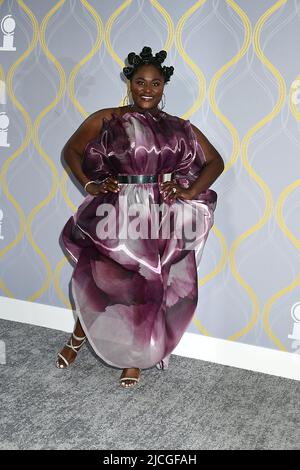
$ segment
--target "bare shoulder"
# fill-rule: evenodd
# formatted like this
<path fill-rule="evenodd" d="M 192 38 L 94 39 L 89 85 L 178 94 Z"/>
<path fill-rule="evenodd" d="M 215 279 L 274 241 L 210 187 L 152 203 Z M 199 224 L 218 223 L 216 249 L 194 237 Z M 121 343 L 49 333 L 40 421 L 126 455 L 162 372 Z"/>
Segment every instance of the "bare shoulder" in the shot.
<path fill-rule="evenodd" d="M 196 138 L 203 150 L 205 157 L 207 163 L 214 160 L 219 160 L 220 164 L 224 167 L 224 162 L 220 154 L 216 149 L 211 143 L 202 131 L 196 126 L 190 122 L 191 127 L 196 137 Z"/>
<path fill-rule="evenodd" d="M 115 113 L 117 108 L 105 108 L 98 110 L 93 113 L 87 117 L 85 121 L 82 123 L 95 128 L 99 130 L 101 130 L 101 129 L 104 119 L 108 120 L 112 118 L 113 113 Z"/>
<path fill-rule="evenodd" d="M 114 112 L 115 108 L 106 108 L 104 109 L 100 109 L 89 115 L 81 124 L 75 133 L 76 134 L 84 134 L 87 140 L 96 138 L 99 134 L 102 128 L 105 119 L 110 120 Z"/>
<path fill-rule="evenodd" d="M 176 115 L 173 115 L 164 111 L 162 111 L 165 118 L 167 118 L 167 120 L 174 123 L 174 125 L 178 125 L 179 124 L 180 126 L 185 124 L 187 121 L 180 117 Z"/>
<path fill-rule="evenodd" d="M 189 121 L 192 129 L 194 131 L 195 135 L 201 139 L 205 138 L 206 140 L 206 138 L 202 131 L 196 126 Z"/>
<path fill-rule="evenodd" d="M 64 149 L 71 148 L 77 152 L 77 153 L 82 154 L 88 142 L 96 138 L 100 133 L 104 122 L 104 118 L 108 120 L 112 118 L 112 114 L 114 113 L 116 108 L 106 108 L 95 111 L 91 114 L 85 119 L 71 136 L 65 144 Z"/>
<path fill-rule="evenodd" d="M 174 115 L 170 115 L 172 114 L 165 112 L 167 111 L 162 111 L 165 117 L 169 118 L 167 119 L 182 120 L 179 116 Z"/>
<path fill-rule="evenodd" d="M 200 143 L 201 144 L 207 146 L 211 146 L 211 144 L 208 139 L 205 135 L 197 126 L 193 124 L 189 121 L 192 129 L 197 139 Z"/>
<path fill-rule="evenodd" d="M 191 126 L 195 132 L 197 128 L 194 126 L 192 124 L 188 119 L 185 119 L 177 115 L 172 115 L 164 111 L 165 116 L 170 120 L 176 122 L 185 127 L 189 127 Z"/>

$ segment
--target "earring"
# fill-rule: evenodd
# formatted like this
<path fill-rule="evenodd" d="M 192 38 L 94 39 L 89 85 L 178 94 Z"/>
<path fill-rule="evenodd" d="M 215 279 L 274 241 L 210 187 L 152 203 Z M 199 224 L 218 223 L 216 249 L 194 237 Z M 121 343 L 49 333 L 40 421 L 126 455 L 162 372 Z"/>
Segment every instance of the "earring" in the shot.
<path fill-rule="evenodd" d="M 132 94 L 130 89 L 128 89 L 127 92 L 127 94 L 123 100 L 123 105 L 127 105 L 131 107 L 132 109 L 134 106 L 134 102 L 130 103 L 130 96 L 129 96 L 130 94 L 132 98 Z M 125 104 L 125 100 L 127 101 Z"/>
<path fill-rule="evenodd" d="M 129 99 L 128 90 L 127 93 L 124 99 L 123 100 L 123 104 L 124 106 L 129 105 Z"/>
<path fill-rule="evenodd" d="M 165 96 L 165 95 L 163 92 L 162 99 L 163 97 L 162 102 L 162 107 L 161 105 L 160 110 L 162 110 L 165 106 L 166 101 Z"/>

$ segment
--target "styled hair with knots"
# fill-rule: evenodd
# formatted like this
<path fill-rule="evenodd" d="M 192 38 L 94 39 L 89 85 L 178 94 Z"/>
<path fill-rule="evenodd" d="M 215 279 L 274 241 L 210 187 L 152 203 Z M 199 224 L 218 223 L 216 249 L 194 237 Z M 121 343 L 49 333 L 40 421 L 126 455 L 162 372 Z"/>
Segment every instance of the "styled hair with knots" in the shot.
<path fill-rule="evenodd" d="M 167 52 L 164 50 L 162 50 L 153 56 L 151 47 L 144 46 L 139 56 L 136 53 L 132 52 L 129 53 L 127 59 L 129 66 L 125 66 L 123 69 L 123 73 L 127 79 L 131 80 L 134 74 L 138 68 L 144 65 L 153 65 L 161 72 L 164 77 L 164 83 L 168 82 L 173 74 L 174 70 L 174 66 L 163 66 L 161 65 L 167 57 Z"/>

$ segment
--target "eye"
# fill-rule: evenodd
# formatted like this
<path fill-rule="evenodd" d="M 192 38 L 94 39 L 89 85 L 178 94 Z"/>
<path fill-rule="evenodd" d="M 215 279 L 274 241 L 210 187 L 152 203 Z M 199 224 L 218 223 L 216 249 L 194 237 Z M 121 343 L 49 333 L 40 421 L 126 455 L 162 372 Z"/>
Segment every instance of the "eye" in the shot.
<path fill-rule="evenodd" d="M 138 80 L 136 83 L 139 85 L 143 85 L 144 83 L 144 81 L 142 80 Z M 160 82 L 157 82 L 153 83 L 154 86 L 157 87 L 160 85 Z"/>

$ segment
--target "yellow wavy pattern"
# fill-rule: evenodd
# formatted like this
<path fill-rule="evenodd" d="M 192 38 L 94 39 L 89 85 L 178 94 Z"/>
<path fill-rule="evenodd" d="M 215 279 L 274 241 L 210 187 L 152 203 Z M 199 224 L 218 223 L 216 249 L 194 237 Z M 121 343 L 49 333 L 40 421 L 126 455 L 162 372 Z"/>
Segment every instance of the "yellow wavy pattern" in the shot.
<path fill-rule="evenodd" d="M 181 116 L 184 119 L 189 119 L 194 112 L 201 106 L 205 98 L 206 90 L 206 81 L 204 75 L 200 69 L 192 60 L 185 51 L 182 44 L 182 37 L 185 25 L 187 21 L 201 6 L 205 4 L 207 0 L 200 0 L 186 10 L 179 20 L 175 33 L 175 41 L 177 49 L 183 60 L 188 64 L 195 74 L 197 78 L 198 82 L 198 94 L 196 99 L 192 107 Z M 201 332 L 203 335 L 209 336 L 208 332 L 197 317 L 194 314 L 193 321 Z M 206 276 L 206 281 L 199 279 L 198 286 L 202 285 L 207 282 L 210 275 Z M 214 232 L 220 234 L 214 226 Z"/>
<path fill-rule="evenodd" d="M 167 39 L 163 47 L 164 50 L 169 51 L 173 43 L 174 39 L 174 24 L 171 17 L 164 7 L 156 0 L 151 0 L 152 5 L 158 10 L 164 19 L 166 23 L 167 29 Z"/>
<path fill-rule="evenodd" d="M 60 275 L 62 270 L 66 263 L 67 259 L 68 258 L 64 257 L 57 263 L 54 273 L 54 286 L 56 291 L 58 295 L 66 306 L 67 308 L 72 309 L 72 306 L 69 300 L 65 295 L 61 288 L 60 283 Z"/>
<path fill-rule="evenodd" d="M 294 190 L 300 186 L 300 179 L 296 179 L 293 183 L 289 185 L 280 193 L 276 207 L 276 218 L 279 225 L 283 232 L 291 241 L 296 248 L 296 249 L 300 250 L 300 241 L 288 228 L 284 220 L 283 213 L 283 207 L 285 202 L 288 197 Z"/>
<path fill-rule="evenodd" d="M 97 13 L 92 7 L 86 0 L 81 0 L 81 2 L 86 9 L 91 13 L 91 15 L 95 20 L 96 25 L 97 29 L 97 34 L 96 39 L 94 45 L 92 49 L 73 69 L 70 74 L 68 85 L 68 89 L 70 98 L 75 108 L 77 108 L 80 113 L 85 117 L 89 116 L 87 112 L 81 105 L 76 98 L 74 90 L 74 82 L 77 74 L 82 66 L 87 62 L 97 53 L 100 48 L 102 39 L 103 31 L 103 24 L 101 19 Z"/>
<path fill-rule="evenodd" d="M 288 228 L 285 222 L 283 214 L 283 207 L 289 195 L 300 186 L 300 179 L 296 179 L 293 183 L 289 185 L 280 193 L 275 209 L 275 218 L 279 226 L 286 237 L 290 240 L 297 250 L 300 250 L 300 241 Z M 293 290 L 300 285 L 300 274 L 294 280 L 294 281 L 284 288 L 273 295 L 266 303 L 264 307 L 264 323 L 265 329 L 270 337 L 278 347 L 280 350 L 287 351 L 285 347 L 281 342 L 274 334 L 270 326 L 269 318 L 271 309 L 274 303 L 279 299 Z M 300 120 L 300 114 L 293 99 L 293 95 L 295 92 L 295 88 L 290 87 L 288 99 L 290 109 L 292 114 L 299 123 Z M 300 76 L 297 76 L 295 80 L 298 84 L 297 86 L 299 89 Z"/>
<path fill-rule="evenodd" d="M 238 157 L 239 147 L 240 145 L 238 133 L 236 129 L 233 125 L 219 110 L 216 100 L 216 90 L 218 82 L 220 81 L 223 75 L 245 55 L 251 43 L 251 24 L 245 12 L 232 0 L 227 0 L 227 2 L 240 18 L 244 27 L 244 41 L 238 53 L 218 70 L 213 77 L 210 83 L 208 91 L 208 98 L 211 107 L 216 116 L 221 120 L 228 129 L 231 135 L 233 143 L 233 152 L 225 166 L 224 172 L 226 172 L 236 161 Z M 221 244 L 223 254 L 219 264 L 212 273 L 211 273 L 199 281 L 199 288 L 207 282 L 217 276 L 221 272 L 225 265 L 228 249 L 225 239 L 220 232 L 214 225 L 213 230 L 218 237 Z M 195 323 L 203 334 L 208 335 L 208 333 L 204 328 L 197 318 L 195 318 Z"/>
<path fill-rule="evenodd" d="M 271 191 L 261 177 L 255 173 L 248 160 L 248 148 L 255 133 L 278 114 L 283 106 L 286 90 L 285 83 L 279 72 L 263 53 L 260 44 L 260 38 L 263 27 L 269 18 L 288 1 L 280 0 L 276 2 L 258 19 L 253 35 L 253 45 L 258 58 L 271 72 L 277 80 L 279 91 L 278 99 L 274 109 L 252 127 L 248 131 L 240 144 L 237 128 L 219 111 L 216 99 L 216 89 L 223 75 L 244 56 L 251 44 L 251 24 L 249 18 L 234 0 L 225 0 L 241 20 L 244 28 L 244 41 L 238 53 L 217 71 L 209 84 L 208 97 L 211 109 L 227 128 L 232 138 L 233 146 L 232 154 L 228 160 L 225 168 L 226 172 L 236 163 L 240 146 L 242 164 L 247 172 L 257 183 L 265 195 L 266 205 L 264 213 L 258 222 L 234 240 L 230 249 L 228 257 L 230 269 L 238 284 L 242 286 L 248 294 L 253 306 L 251 317 L 246 325 L 227 339 L 234 341 L 249 332 L 255 325 L 259 317 L 259 306 L 257 297 L 252 289 L 241 276 L 236 267 L 236 253 L 244 240 L 262 228 L 272 215 L 272 198 Z M 62 98 L 65 87 L 65 74 L 60 64 L 47 48 L 45 40 L 45 30 L 50 19 L 64 4 L 66 0 L 60 0 L 46 15 L 41 26 L 40 37 L 41 45 L 46 57 L 50 59 L 59 73 L 60 83 L 56 98 L 40 114 L 33 125 L 33 141 L 40 154 L 47 164 L 53 177 L 53 185 L 47 197 L 33 208 L 28 217 L 26 226 L 24 213 L 19 205 L 8 191 L 6 176 L 10 165 L 28 146 L 32 132 L 32 125 L 27 112 L 17 101 L 13 92 L 12 81 L 15 70 L 32 51 L 37 43 L 39 28 L 36 18 L 22 0 L 18 0 L 19 5 L 32 21 L 33 37 L 28 48 L 11 67 L 7 75 L 7 92 L 13 104 L 23 115 L 26 127 L 26 135 L 22 144 L 4 164 L 0 176 L 3 192 L 16 209 L 20 222 L 19 231 L 15 239 L 0 252 L 1 257 L 21 241 L 26 228 L 29 242 L 44 264 L 46 272 L 45 282 L 28 300 L 33 301 L 48 289 L 51 279 L 51 266 L 49 261 L 33 239 L 31 229 L 33 221 L 38 212 L 52 200 L 58 189 L 58 172 L 52 161 L 40 146 L 38 139 L 39 126 L 43 118 Z M 184 50 L 182 38 L 187 21 L 205 4 L 207 0 L 200 0 L 185 11 L 179 20 L 175 32 L 172 18 L 165 8 L 156 0 L 151 0 L 151 3 L 163 17 L 167 26 L 167 39 L 163 49 L 170 50 L 174 39 L 178 53 L 190 67 L 197 77 L 198 91 L 195 101 L 182 117 L 187 120 L 200 108 L 206 96 L 206 81 L 203 73 Z M 75 79 L 81 67 L 93 57 L 99 49 L 103 39 L 107 51 L 119 66 L 123 67 L 124 63 L 113 49 L 110 40 L 112 27 L 121 13 L 132 4 L 132 0 L 127 0 L 114 10 L 108 20 L 104 31 L 102 21 L 95 9 L 85 0 L 81 0 L 81 4 L 88 10 L 95 21 L 97 29 L 96 39 L 91 50 L 73 69 L 70 75 L 67 87 L 71 101 L 85 118 L 88 114 L 76 98 L 74 90 Z M 286 287 L 278 291 L 268 299 L 263 309 L 263 324 L 266 332 L 279 349 L 286 351 L 285 347 L 272 331 L 269 320 L 271 309 L 276 301 L 300 285 L 300 274 Z M 281 192 L 276 207 L 276 217 L 278 225 L 296 248 L 300 249 L 300 240 L 287 228 L 283 215 L 283 207 L 288 197 L 300 184 L 298 178 Z M 219 274 L 225 266 L 228 250 L 224 236 L 214 224 L 213 230 L 219 241 L 222 251 L 222 256 L 216 268 L 206 276 L 199 280 L 199 288 Z M 54 285 L 57 293 L 67 307 L 71 309 L 71 304 L 62 291 L 59 280 L 61 272 L 68 258 L 63 257 L 56 266 L 54 273 Z M 61 188 L 64 199 L 73 212 L 77 209 L 70 199 L 66 190 L 66 184 L 69 172 L 64 170 L 61 182 Z M 296 120 L 300 121 L 300 114 L 291 98 L 292 89 L 290 91 L 289 102 L 290 108 Z M 14 296 L 0 279 L 0 288 L 8 298 Z M 210 335 L 198 319 L 193 319 L 202 334 Z M 4 75 L 0 66 L 0 78 Z M 0 0 L 0 7 L 4 3 Z"/>
<path fill-rule="evenodd" d="M 65 74 L 62 67 L 47 47 L 45 39 L 45 33 L 47 25 L 50 19 L 63 5 L 65 0 L 60 0 L 46 15 L 42 22 L 40 30 L 40 41 L 42 49 L 46 56 L 54 65 L 59 73 L 60 83 L 56 98 L 41 112 L 34 123 L 33 142 L 38 151 L 49 167 L 53 178 L 53 184 L 48 196 L 33 208 L 28 217 L 27 226 L 27 236 L 30 243 L 41 259 L 44 264 L 46 272 L 46 279 L 40 289 L 39 289 L 28 298 L 29 301 L 34 301 L 44 292 L 48 289 L 51 281 L 51 266 L 49 260 L 35 242 L 32 236 L 31 226 L 35 217 L 41 209 L 47 205 L 56 195 L 58 188 L 58 172 L 55 165 L 39 144 L 38 134 L 41 121 L 48 112 L 55 107 L 58 102 L 62 99 L 65 87 Z M 33 16 L 31 12 L 29 13 Z"/>
<path fill-rule="evenodd" d="M 93 47 L 89 53 L 74 67 L 70 74 L 67 87 L 71 101 L 74 105 L 74 109 L 76 107 L 85 119 L 88 115 L 88 112 L 83 107 L 76 98 L 74 90 L 74 85 L 76 77 L 81 67 L 93 57 L 99 51 L 103 37 L 103 24 L 101 19 L 95 10 L 86 0 L 81 0 L 82 5 L 87 9 L 95 20 L 97 31 L 96 39 Z M 57 264 L 54 271 L 54 287 L 58 295 L 67 307 L 68 308 L 72 308 L 71 304 L 62 291 L 60 285 L 60 275 L 63 268 L 67 261 L 67 257 L 65 255 Z M 61 189 L 64 199 L 73 212 L 76 212 L 76 207 L 70 199 L 66 190 L 66 183 L 71 170 L 67 169 L 67 171 L 63 171 L 63 174 L 61 184 Z"/>
<path fill-rule="evenodd" d="M 218 228 L 214 225 L 212 229 L 219 240 L 222 247 L 222 255 L 219 263 L 214 270 L 209 273 L 205 276 L 198 280 L 198 287 L 199 289 L 204 285 L 210 281 L 220 273 L 224 267 L 226 262 L 227 254 L 227 247 L 226 243 L 225 238 Z M 201 333 L 206 336 L 211 336 L 210 334 L 199 320 L 194 314 L 193 321 Z"/>
<path fill-rule="evenodd" d="M 273 295 L 268 300 L 265 305 L 263 314 L 264 324 L 265 329 L 270 338 L 271 338 L 281 351 L 288 351 L 287 349 L 275 335 L 272 330 L 269 321 L 269 316 L 271 309 L 273 305 L 276 301 L 296 288 L 300 283 L 300 273 L 293 282 L 285 288 L 280 290 Z"/>
<path fill-rule="evenodd" d="M 245 232 L 233 242 L 229 257 L 233 274 L 238 281 L 247 291 L 252 301 L 253 305 L 252 315 L 247 325 L 239 331 L 228 338 L 231 340 L 235 340 L 250 331 L 256 323 L 259 317 L 259 305 L 257 297 L 252 289 L 244 280 L 240 275 L 236 267 L 235 256 L 238 248 L 247 237 L 253 234 L 264 226 L 272 214 L 272 195 L 270 190 L 262 178 L 255 173 L 248 161 L 248 147 L 251 139 L 255 133 L 278 114 L 284 103 L 285 93 L 285 83 L 277 69 L 267 60 L 262 51 L 260 45 L 260 37 L 262 29 L 269 17 L 287 1 L 285 0 L 280 0 L 271 7 L 259 18 L 255 27 L 253 41 L 255 51 L 258 57 L 261 61 L 273 74 L 278 81 L 279 93 L 278 100 L 271 112 L 262 119 L 247 132 L 241 146 L 242 162 L 246 170 L 253 178 L 264 192 L 266 201 L 266 207 L 263 215 L 259 222 Z M 270 335 L 272 334 L 266 322 L 267 318 L 264 315 L 264 326 Z"/>
<path fill-rule="evenodd" d="M 117 19 L 123 11 L 125 9 L 132 3 L 132 0 L 126 0 L 121 4 L 119 8 L 114 11 L 108 20 L 105 29 L 105 44 L 107 51 L 111 56 L 114 61 L 118 64 L 120 68 L 123 68 L 125 65 L 124 61 L 119 57 L 112 47 L 110 39 L 111 35 L 111 31 L 113 26 Z M 168 30 L 168 35 L 166 43 L 164 47 L 168 52 L 172 44 L 174 33 L 174 26 L 170 16 L 165 9 L 161 6 L 159 2 L 155 0 L 151 0 L 151 2 L 155 8 L 159 11 L 164 18 L 166 22 Z M 121 101 L 119 105 L 122 105 L 125 97 Z"/>
<path fill-rule="evenodd" d="M 286 236 L 287 236 L 299 251 L 300 248 L 300 241 L 288 228 L 284 220 L 283 213 L 283 207 L 287 198 L 294 190 L 300 186 L 300 179 L 298 179 L 284 189 L 279 196 L 278 201 L 276 207 L 276 213 L 275 213 L 278 225 Z M 296 91 L 291 86 L 289 94 L 289 105 L 290 109 L 296 120 L 296 121 L 300 122 L 300 113 L 297 109 L 296 104 L 293 100 L 293 93 Z M 294 80 L 300 83 L 300 75 Z"/>
<path fill-rule="evenodd" d="M 22 209 L 15 199 L 13 198 L 8 189 L 6 178 L 10 166 L 13 161 L 23 153 L 29 144 L 32 131 L 32 124 L 29 115 L 21 104 L 17 100 L 13 91 L 13 77 L 17 68 L 29 55 L 35 47 L 38 39 L 37 30 L 37 23 L 34 17 L 32 15 L 33 36 L 30 45 L 26 50 L 16 61 L 11 67 L 7 74 L 6 87 L 6 92 L 15 108 L 18 109 L 24 118 L 25 124 L 25 136 L 24 140 L 18 149 L 13 153 L 11 157 L 7 158 L 3 165 L 0 176 L 0 180 L 3 193 L 15 208 L 18 214 L 20 224 L 19 231 L 15 239 L 0 251 L 0 258 L 19 243 L 22 239 L 25 231 L 25 215 Z M 29 10 L 22 0 L 17 1 L 20 6 L 25 12 L 29 14 Z M 13 297 L 5 285 L 1 280 L 0 287 L 6 294 L 9 292 L 9 297 Z M 1 75 L 4 78 L 3 70 Z"/>
<path fill-rule="evenodd" d="M 70 74 L 67 86 L 68 91 L 70 99 L 74 106 L 82 115 L 84 119 L 88 117 L 88 113 L 79 102 L 75 96 L 74 87 L 75 80 L 78 73 L 81 67 L 86 63 L 97 53 L 100 48 L 103 37 L 103 25 L 101 19 L 97 13 L 86 0 L 81 0 L 81 2 L 86 9 L 90 12 L 92 17 L 94 17 L 97 29 L 97 33 L 95 42 L 93 47 L 89 53 L 74 67 Z M 66 188 L 66 184 L 68 180 L 70 174 L 70 170 L 68 168 L 67 171 L 63 171 L 61 186 L 61 190 L 64 198 L 67 204 L 74 213 L 76 211 L 76 207 L 70 199 L 67 192 Z"/>
<path fill-rule="evenodd" d="M 205 98 L 206 90 L 206 83 L 205 78 L 202 72 L 196 64 L 192 60 L 185 51 L 182 45 L 182 38 L 184 27 L 188 19 L 202 6 L 206 3 L 206 0 L 201 0 L 197 2 L 184 13 L 179 20 L 175 35 L 176 45 L 179 52 L 184 61 L 189 65 L 196 75 L 198 80 L 198 95 L 192 107 L 181 117 L 184 119 L 189 119 L 192 114 L 201 106 Z M 223 236 L 216 226 L 214 225 L 212 230 L 219 239 L 222 247 L 223 254 L 218 266 L 210 273 L 198 281 L 198 286 L 199 288 L 217 275 L 223 268 L 225 264 L 227 249 L 225 240 Z M 195 315 L 192 320 L 203 335 L 209 336 L 209 333 Z"/>
<path fill-rule="evenodd" d="M 192 114 L 200 107 L 205 98 L 206 90 L 206 81 L 203 73 L 199 68 L 186 53 L 183 47 L 182 42 L 182 35 L 184 26 L 187 21 L 201 6 L 205 4 L 207 0 L 199 0 L 183 14 L 180 19 L 176 28 L 175 35 L 175 41 L 177 49 L 179 53 L 182 57 L 184 61 L 188 64 L 195 74 L 198 80 L 198 94 L 196 99 L 191 108 L 181 117 L 184 119 L 189 119 Z"/>
<path fill-rule="evenodd" d="M 117 18 L 122 12 L 125 9 L 132 3 L 132 0 L 125 0 L 120 6 L 120 7 L 115 10 L 108 20 L 105 29 L 105 33 L 104 40 L 107 51 L 119 66 L 120 68 L 124 66 L 124 63 L 119 57 L 113 49 L 111 45 L 110 38 L 111 31 L 113 24 L 116 20 Z"/>
<path fill-rule="evenodd" d="M 223 123 L 228 129 L 231 135 L 233 144 L 233 151 L 225 167 L 224 171 L 226 171 L 237 162 L 240 145 L 240 141 L 238 132 L 231 122 L 220 112 L 215 98 L 217 85 L 225 73 L 240 60 L 247 52 L 251 44 L 251 23 L 245 12 L 232 0 L 227 0 L 227 2 L 240 18 L 244 28 L 244 40 L 240 49 L 236 55 L 219 69 L 212 78 L 208 90 L 208 97 L 211 107 L 215 114 Z"/>
<path fill-rule="evenodd" d="M 271 327 L 269 318 L 270 318 L 271 309 L 276 300 L 282 297 L 286 294 L 291 291 L 300 284 L 300 276 L 298 276 L 290 285 L 281 290 L 277 292 L 267 300 L 266 304 L 264 306 L 262 315 L 263 319 L 263 325 L 265 330 L 268 335 L 274 342 L 280 350 L 287 351 L 287 349 L 282 343 L 279 339 L 274 333 Z M 298 180 L 284 189 L 284 190 L 280 195 L 277 203 L 275 209 L 275 217 L 281 229 L 288 238 L 299 248 L 299 244 L 295 243 L 297 241 L 293 234 L 288 229 L 284 223 L 282 211 L 284 202 L 287 197 L 299 184 L 300 180 Z M 286 88 L 285 83 L 282 77 L 280 75 L 281 85 L 281 90 L 284 95 L 281 100 L 284 101 L 285 96 L 286 92 Z M 287 0 L 276 3 L 275 8 L 278 4 L 278 8 L 284 5 Z M 295 110 L 291 107 L 292 112 Z M 297 115 L 294 114 L 297 120 Z"/>
<path fill-rule="evenodd" d="M 11 291 L 8 289 L 2 280 L 0 280 L 0 288 L 4 293 L 6 297 L 11 298 L 15 298 Z"/>

